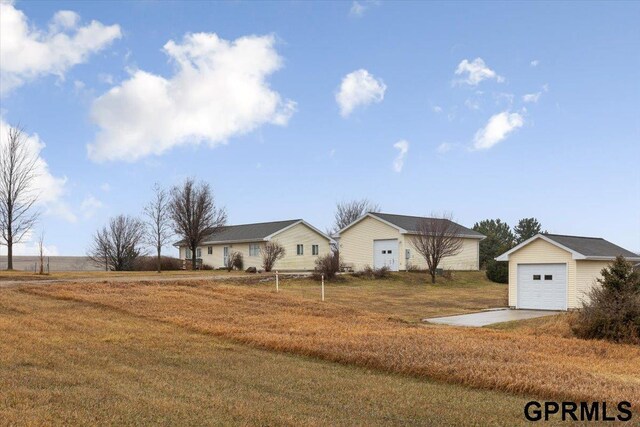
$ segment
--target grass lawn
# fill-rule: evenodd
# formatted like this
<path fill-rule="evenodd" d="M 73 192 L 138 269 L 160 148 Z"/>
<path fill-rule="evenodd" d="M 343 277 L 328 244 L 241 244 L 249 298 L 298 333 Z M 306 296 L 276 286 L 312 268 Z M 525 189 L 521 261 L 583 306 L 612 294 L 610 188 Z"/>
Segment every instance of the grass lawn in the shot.
<path fill-rule="evenodd" d="M 325 283 L 325 301 L 333 303 L 382 314 L 407 321 L 418 322 L 425 317 L 442 316 L 472 312 L 494 307 L 505 307 L 508 303 L 506 285 L 490 282 L 483 272 L 455 272 L 453 279 L 444 279 L 439 277 L 435 285 L 430 283 L 430 277 L 424 272 L 394 273 L 390 278 L 381 280 L 369 280 L 346 276 L 341 277 L 341 281 Z M 280 281 L 280 291 L 285 295 L 301 297 L 313 301 L 320 301 L 320 283 L 311 279 L 295 279 L 284 277 Z M 275 288 L 275 282 L 258 282 L 258 287 L 271 290 Z M 255 283 L 248 286 L 256 287 Z"/>
<path fill-rule="evenodd" d="M 288 425 L 518 425 L 522 423 L 522 408 L 528 398 L 483 390 L 477 390 L 308 358 L 262 350 L 224 340 L 168 322 L 162 322 L 93 304 L 49 298 L 13 290 L 0 290 L 0 425 L 220 425 L 225 424 Z"/>
<path fill-rule="evenodd" d="M 5 270 L 0 270 L 0 283 L 4 281 L 36 281 L 59 280 L 95 280 L 116 278 L 121 279 L 125 278 L 129 279 L 146 278 L 182 278 L 197 277 L 199 278 L 208 276 L 223 277 L 227 276 L 232 277 L 245 276 L 244 272 L 220 270 L 208 270 L 188 271 L 184 270 L 166 271 L 159 274 L 155 272 L 143 271 L 129 271 L 125 272 L 107 271 L 82 271 L 54 272 L 42 275 L 35 273 L 26 271 L 16 270 L 9 271 Z"/>

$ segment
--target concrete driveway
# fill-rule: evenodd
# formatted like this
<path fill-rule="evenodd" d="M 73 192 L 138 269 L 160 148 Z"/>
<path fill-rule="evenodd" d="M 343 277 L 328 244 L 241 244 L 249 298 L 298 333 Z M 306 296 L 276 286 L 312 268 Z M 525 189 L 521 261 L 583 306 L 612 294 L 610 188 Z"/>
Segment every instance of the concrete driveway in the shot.
<path fill-rule="evenodd" d="M 479 327 L 498 323 L 535 318 L 554 315 L 561 313 L 557 311 L 523 310 L 501 309 L 489 310 L 481 312 L 461 315 L 423 319 L 423 322 L 456 326 Z"/>

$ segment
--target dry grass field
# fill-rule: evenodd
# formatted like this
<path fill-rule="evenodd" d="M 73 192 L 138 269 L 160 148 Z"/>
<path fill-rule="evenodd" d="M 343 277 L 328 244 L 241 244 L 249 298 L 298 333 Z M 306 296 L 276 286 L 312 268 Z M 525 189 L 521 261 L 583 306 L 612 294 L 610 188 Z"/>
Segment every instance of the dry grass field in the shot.
<path fill-rule="evenodd" d="M 640 407 L 640 347 L 574 339 L 566 331 L 566 316 L 479 329 L 471 329 L 419 324 L 418 320 L 424 316 L 452 314 L 505 304 L 506 287 L 485 282 L 478 273 L 465 273 L 434 285 L 425 285 L 424 278 L 414 273 L 401 273 L 381 282 L 350 278 L 326 286 L 327 302 L 319 302 L 319 284 L 308 279 L 282 279 L 280 294 L 266 276 L 219 281 L 197 280 L 111 282 L 107 280 L 24 286 L 0 291 L 0 382 L 11 385 L 0 390 L 0 418 L 27 424 L 105 423 L 110 424 L 327 424 L 344 424 L 515 425 L 523 423 L 522 405 L 532 397 L 578 400 L 630 400 L 637 412 Z"/>

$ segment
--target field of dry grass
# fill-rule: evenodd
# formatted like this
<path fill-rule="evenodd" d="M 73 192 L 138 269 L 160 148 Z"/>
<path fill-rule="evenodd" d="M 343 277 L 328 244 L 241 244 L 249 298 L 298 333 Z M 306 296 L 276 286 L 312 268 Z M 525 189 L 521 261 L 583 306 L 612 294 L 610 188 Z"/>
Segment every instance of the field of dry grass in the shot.
<path fill-rule="evenodd" d="M 171 321 L 157 321 L 137 313 L 131 300 L 121 309 L 113 309 L 96 304 L 65 300 L 23 292 L 18 289 L 5 289 L 0 291 L 0 425 L 374 425 L 497 425 L 512 426 L 522 424 L 522 407 L 529 398 L 435 382 L 283 353 L 263 350 L 221 339 Z M 185 291 L 193 297 L 200 288 L 167 286 L 168 294 L 155 292 L 161 286 L 113 288 L 161 300 L 168 295 Z M 79 298 L 110 288 L 103 283 L 79 289 Z M 243 318 L 242 307 L 236 304 L 236 317 Z M 181 311 L 189 311 L 188 301 L 184 300 Z M 68 290 L 51 288 L 54 294 Z M 278 306 L 287 305 L 286 297 Z M 108 291 L 103 296 L 116 296 Z"/>
<path fill-rule="evenodd" d="M 366 311 L 338 303 L 311 301 L 307 298 L 275 292 L 260 287 L 234 286 L 208 282 L 138 283 L 112 284 L 76 284 L 33 287 L 23 290 L 33 295 L 87 303 L 171 325 L 264 349 L 317 358 L 324 360 L 480 388 L 514 393 L 575 400 L 630 400 L 636 410 L 640 407 L 640 348 L 603 342 L 581 340 L 541 334 L 533 340 L 530 334 L 517 330 L 472 329 L 419 325 L 382 312 Z"/>

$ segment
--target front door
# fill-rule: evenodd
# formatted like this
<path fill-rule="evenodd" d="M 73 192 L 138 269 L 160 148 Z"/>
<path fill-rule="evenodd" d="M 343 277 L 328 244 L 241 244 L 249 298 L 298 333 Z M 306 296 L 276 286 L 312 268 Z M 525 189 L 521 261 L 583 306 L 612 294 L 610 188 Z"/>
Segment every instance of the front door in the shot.
<path fill-rule="evenodd" d="M 374 268 L 378 269 L 379 268 L 386 267 L 393 271 L 398 271 L 398 239 L 387 239 L 385 240 L 374 240 Z"/>
<path fill-rule="evenodd" d="M 225 266 L 226 268 L 227 265 L 229 253 L 229 247 L 225 247 L 227 246 L 223 247 L 223 266 Z"/>

